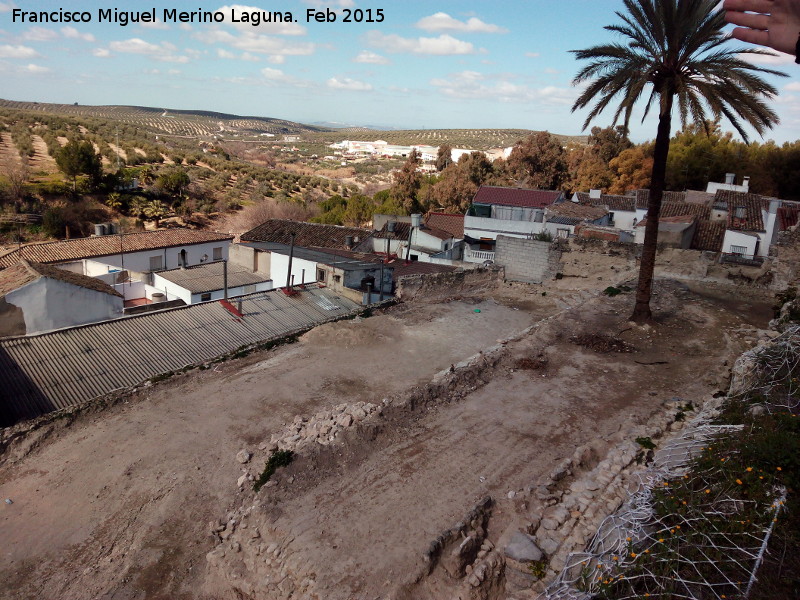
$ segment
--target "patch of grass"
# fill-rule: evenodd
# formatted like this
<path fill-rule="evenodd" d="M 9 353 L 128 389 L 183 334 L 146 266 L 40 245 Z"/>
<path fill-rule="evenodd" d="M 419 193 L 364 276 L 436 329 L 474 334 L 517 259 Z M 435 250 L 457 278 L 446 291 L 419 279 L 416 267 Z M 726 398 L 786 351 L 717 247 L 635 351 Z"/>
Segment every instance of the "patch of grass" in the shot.
<path fill-rule="evenodd" d="M 650 437 L 637 437 L 635 440 L 637 444 L 638 444 L 643 448 L 648 449 L 646 450 L 651 450 L 655 449 L 656 445 L 655 444 Z"/>
<path fill-rule="evenodd" d="M 255 481 L 253 485 L 253 489 L 256 493 L 267 483 L 278 468 L 288 466 L 294 460 L 294 452 L 290 450 L 275 450 L 265 464 L 264 470 Z"/>
<path fill-rule="evenodd" d="M 539 580 L 543 579 L 546 574 L 547 563 L 543 559 L 538 561 L 533 561 L 528 565 L 528 569 L 531 575 L 535 577 L 538 581 Z"/>

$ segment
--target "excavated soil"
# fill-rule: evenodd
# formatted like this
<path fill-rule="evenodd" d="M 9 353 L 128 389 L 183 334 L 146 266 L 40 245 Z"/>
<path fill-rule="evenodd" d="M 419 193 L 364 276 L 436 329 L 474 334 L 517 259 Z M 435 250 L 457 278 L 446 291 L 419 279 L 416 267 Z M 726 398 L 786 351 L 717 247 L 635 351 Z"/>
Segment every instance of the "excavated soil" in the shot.
<path fill-rule="evenodd" d="M 285 551 L 314 573 L 317 597 L 331 599 L 402 597 L 442 598 L 452 584 L 441 576 L 425 577 L 425 551 L 440 532 L 454 525 L 486 494 L 496 499 L 488 537 L 496 542 L 508 526 L 526 520 L 525 508 L 507 494 L 531 484 L 582 443 L 594 442 L 598 448 L 626 422 L 646 419 L 672 397 L 701 398 L 727 387 L 727 365 L 755 340 L 770 317 L 767 305 L 701 294 L 669 281 L 657 285 L 657 323 L 640 328 L 626 321 L 633 299 L 628 293 L 613 298 L 566 290 L 505 284 L 485 296 L 432 305 L 398 305 L 367 319 L 325 325 L 306 334 L 299 343 L 175 378 L 140 391 L 111 407 L 45 425 L 12 444 L 0 457 L 0 497 L 14 503 L 0 503 L 0 596 L 11 599 L 280 598 L 266 565 L 252 566 L 236 553 L 228 553 L 221 564 L 210 566 L 205 556 L 220 543 L 208 526 L 245 506 L 256 505 L 251 518 L 266 532 L 281 532 Z M 243 470 L 235 454 L 243 448 L 253 451 L 296 417 L 359 401 L 379 403 L 392 399 L 377 424 L 321 452 L 304 452 L 257 495 L 236 483 Z M 436 374 L 538 323 L 531 332 L 505 344 L 500 358 L 438 397 L 423 392 Z M 572 343 L 583 335 L 591 344 Z"/>

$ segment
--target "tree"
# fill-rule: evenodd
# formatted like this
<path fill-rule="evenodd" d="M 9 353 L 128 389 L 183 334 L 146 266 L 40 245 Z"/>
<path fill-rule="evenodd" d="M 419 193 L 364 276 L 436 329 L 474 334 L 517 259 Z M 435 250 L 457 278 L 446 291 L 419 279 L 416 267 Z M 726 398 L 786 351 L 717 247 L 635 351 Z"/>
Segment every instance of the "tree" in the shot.
<path fill-rule="evenodd" d="M 659 118 L 654 151 L 645 236 L 632 321 L 643 322 L 652 319 L 650 303 L 660 213 L 670 141 L 673 104 L 677 103 L 681 121 L 706 122 L 709 110 L 715 119 L 725 115 L 746 142 L 748 137 L 742 125 L 749 124 L 761 135 L 779 121 L 765 101 L 774 97 L 778 91 L 763 79 L 760 74 L 784 75 L 779 72 L 746 62 L 740 54 L 770 54 L 759 49 L 721 48 L 727 39 L 723 31 L 725 23 L 723 13 L 716 10 L 717 0 L 624 0 L 625 11 L 616 13 L 623 23 L 604 27 L 624 37 L 623 43 L 606 44 L 574 51 L 578 59 L 591 61 L 574 77 L 573 84 L 588 83 L 572 107 L 573 111 L 594 104 L 584 124 L 584 128 L 616 99 L 620 101 L 614 115 L 614 125 L 622 116 L 624 125 L 628 126 L 634 106 L 648 92 L 643 116 L 656 104 Z"/>
<path fill-rule="evenodd" d="M 57 152 L 55 157 L 56 163 L 59 168 L 66 176 L 71 178 L 73 183 L 73 192 L 76 188 L 77 176 L 82 174 L 89 176 L 93 184 L 100 180 L 102 173 L 102 164 L 100 156 L 96 153 L 92 144 L 90 141 L 81 141 L 73 139 Z"/>
<path fill-rule="evenodd" d="M 157 199 L 151 199 L 146 201 L 141 208 L 143 215 L 148 219 L 153 220 L 156 228 L 158 228 L 161 219 L 165 217 L 169 212 L 167 207 L 164 203 Z"/>
<path fill-rule="evenodd" d="M 400 170 L 394 174 L 394 184 L 391 189 L 392 198 L 406 210 L 410 213 L 416 212 L 421 209 L 418 197 L 418 193 L 421 183 L 421 177 L 417 170 L 421 162 L 420 156 L 416 149 L 412 148 L 411 152 Z"/>
<path fill-rule="evenodd" d="M 516 145 L 509 156 L 506 166 L 509 175 L 519 183 L 536 189 L 551 190 L 559 189 L 567 179 L 567 171 L 566 152 L 560 142 L 547 132 L 540 132 L 530 136 Z"/>
<path fill-rule="evenodd" d="M 623 194 L 630 190 L 649 188 L 653 166 L 653 144 L 642 144 L 624 151 L 617 157 L 610 162 L 610 167 L 614 175 L 614 181 L 608 191 L 611 194 Z"/>
<path fill-rule="evenodd" d="M 447 144 L 443 144 L 438 148 L 436 161 L 435 164 L 437 171 L 441 172 L 445 170 L 449 165 L 453 164 L 452 155 L 452 147 Z"/>

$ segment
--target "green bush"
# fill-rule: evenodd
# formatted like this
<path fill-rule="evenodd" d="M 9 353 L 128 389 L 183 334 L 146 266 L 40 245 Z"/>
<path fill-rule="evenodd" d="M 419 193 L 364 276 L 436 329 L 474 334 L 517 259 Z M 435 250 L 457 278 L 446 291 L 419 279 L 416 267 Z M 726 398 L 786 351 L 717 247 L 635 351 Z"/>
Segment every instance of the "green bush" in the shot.
<path fill-rule="evenodd" d="M 253 485 L 253 489 L 256 493 L 267 483 L 278 468 L 287 466 L 293 461 L 294 453 L 290 450 L 275 450 L 265 464 L 264 470 Z"/>

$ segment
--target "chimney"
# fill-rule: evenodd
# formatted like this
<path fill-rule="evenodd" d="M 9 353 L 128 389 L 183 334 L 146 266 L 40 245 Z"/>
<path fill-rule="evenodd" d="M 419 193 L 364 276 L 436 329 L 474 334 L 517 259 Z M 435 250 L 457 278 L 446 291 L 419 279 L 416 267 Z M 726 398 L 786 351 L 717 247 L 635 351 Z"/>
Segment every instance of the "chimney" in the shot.
<path fill-rule="evenodd" d="M 420 228 L 421 226 L 421 219 L 422 215 L 418 213 L 416 213 L 411 215 L 411 223 L 413 228 Z"/>
<path fill-rule="evenodd" d="M 725 176 L 725 184 L 728 185 L 734 185 L 735 181 L 735 174 L 733 173 L 726 173 Z"/>
<path fill-rule="evenodd" d="M 345 236 L 345 245 L 347 249 L 352 249 L 354 246 L 354 241 L 353 236 Z"/>
<path fill-rule="evenodd" d="M 749 186 L 750 176 L 744 176 L 742 186 L 746 192 L 749 191 Z"/>
<path fill-rule="evenodd" d="M 392 233 L 394 233 L 396 228 L 396 222 L 394 221 L 389 221 L 387 224 L 387 232 Z"/>
<path fill-rule="evenodd" d="M 602 193 L 600 189 L 590 189 L 589 194 L 590 199 L 600 199 L 601 197 L 601 193 Z"/>

